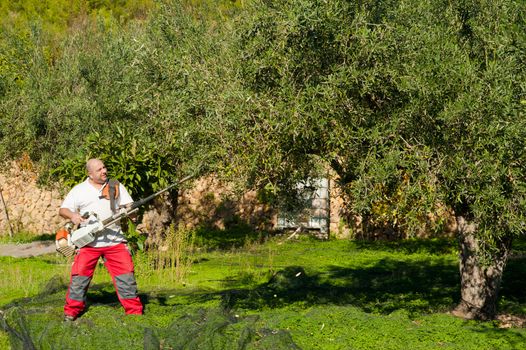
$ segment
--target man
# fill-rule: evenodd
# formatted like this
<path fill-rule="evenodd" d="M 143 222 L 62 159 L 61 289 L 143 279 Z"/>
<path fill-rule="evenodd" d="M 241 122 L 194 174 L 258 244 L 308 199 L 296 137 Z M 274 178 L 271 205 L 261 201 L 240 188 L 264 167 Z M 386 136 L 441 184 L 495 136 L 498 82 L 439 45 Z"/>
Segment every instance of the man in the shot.
<path fill-rule="evenodd" d="M 86 302 L 86 294 L 99 258 L 102 257 L 105 265 L 111 275 L 117 294 L 126 314 L 142 314 L 143 307 L 138 297 L 133 262 L 120 226 L 116 224 L 105 229 L 99 233 L 94 241 L 79 249 L 76 255 L 72 266 L 70 283 L 66 296 L 66 300 L 64 308 L 65 320 L 70 321 L 75 320 L 84 309 Z M 102 221 L 113 215 L 110 200 L 101 194 L 105 186 L 109 186 L 106 167 L 100 159 L 90 159 L 86 164 L 88 178 L 83 182 L 77 185 L 69 192 L 59 210 L 59 215 L 69 220 L 75 224 L 87 224 L 89 220 L 82 215 L 87 212 L 96 214 L 97 218 Z M 113 199 L 117 207 L 122 207 L 134 202 L 123 185 L 119 184 L 116 198 Z"/>

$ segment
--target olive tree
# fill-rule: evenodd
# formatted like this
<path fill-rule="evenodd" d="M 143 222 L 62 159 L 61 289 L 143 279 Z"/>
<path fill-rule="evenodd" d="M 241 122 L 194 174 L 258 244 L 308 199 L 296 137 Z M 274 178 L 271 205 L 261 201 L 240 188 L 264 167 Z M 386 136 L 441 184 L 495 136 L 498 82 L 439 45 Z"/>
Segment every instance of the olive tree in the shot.
<path fill-rule="evenodd" d="M 428 214 L 441 205 L 453 210 L 456 217 L 460 244 L 461 300 L 455 312 L 467 318 L 488 318 L 495 314 L 499 287 L 513 239 L 523 232 L 526 191 L 524 176 L 526 154 L 524 108 L 526 90 L 525 63 L 525 10 L 519 1 L 506 0 L 492 1 L 366 1 L 286 1 L 257 3 L 250 15 L 241 20 L 237 34 L 238 76 L 247 97 L 246 111 L 241 115 L 230 115 L 243 125 L 253 125 L 253 137 L 240 137 L 238 148 L 243 150 L 242 156 L 255 151 L 254 177 L 268 180 L 286 178 L 293 169 L 302 169 L 301 176 L 312 174 L 313 164 L 322 160 L 339 175 L 342 190 L 349 195 L 348 208 L 359 215 L 375 215 L 375 208 L 388 197 L 391 224 L 397 229 L 415 232 Z"/>

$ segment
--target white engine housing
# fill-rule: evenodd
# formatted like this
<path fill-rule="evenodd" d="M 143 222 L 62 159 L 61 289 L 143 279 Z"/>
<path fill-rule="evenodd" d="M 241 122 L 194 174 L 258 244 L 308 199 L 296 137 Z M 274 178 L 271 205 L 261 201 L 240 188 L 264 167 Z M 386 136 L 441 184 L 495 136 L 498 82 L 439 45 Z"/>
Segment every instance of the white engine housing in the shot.
<path fill-rule="evenodd" d="M 71 236 L 71 241 L 76 247 L 80 248 L 94 241 L 96 237 L 96 233 L 102 230 L 103 226 L 101 222 L 97 221 L 96 223 L 89 224 L 74 231 Z"/>

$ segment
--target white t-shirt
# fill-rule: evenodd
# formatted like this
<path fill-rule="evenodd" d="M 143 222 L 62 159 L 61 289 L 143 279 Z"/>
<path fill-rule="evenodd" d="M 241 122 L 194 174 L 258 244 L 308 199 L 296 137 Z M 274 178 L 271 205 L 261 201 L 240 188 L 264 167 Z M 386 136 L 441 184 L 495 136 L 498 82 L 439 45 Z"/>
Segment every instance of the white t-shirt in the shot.
<path fill-rule="evenodd" d="M 89 178 L 72 188 L 62 203 L 61 208 L 67 208 L 73 212 L 77 212 L 82 215 L 87 212 L 96 214 L 99 221 L 103 221 L 113 215 L 110 205 L 110 199 L 101 198 L 102 188 L 100 190 L 96 188 L 90 183 Z M 122 232 L 120 225 L 116 223 L 102 231 L 93 242 L 89 243 L 88 246 L 95 247 L 103 247 L 112 246 L 122 242 L 127 242 Z M 133 202 L 133 200 L 123 185 L 119 183 L 119 194 L 115 201 L 116 207 L 123 206 Z M 93 223 L 93 216 L 83 224 Z"/>

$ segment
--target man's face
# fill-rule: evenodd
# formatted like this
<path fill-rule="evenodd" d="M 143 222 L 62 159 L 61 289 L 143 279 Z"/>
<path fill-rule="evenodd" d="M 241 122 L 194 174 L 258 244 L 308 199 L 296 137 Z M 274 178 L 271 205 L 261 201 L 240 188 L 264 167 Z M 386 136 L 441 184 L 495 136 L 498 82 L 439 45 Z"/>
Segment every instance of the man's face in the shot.
<path fill-rule="evenodd" d="M 98 184 L 104 184 L 107 180 L 107 170 L 103 162 L 101 161 L 94 161 L 92 162 L 94 163 L 90 164 L 90 169 L 88 173 L 88 174 L 92 181 Z"/>

